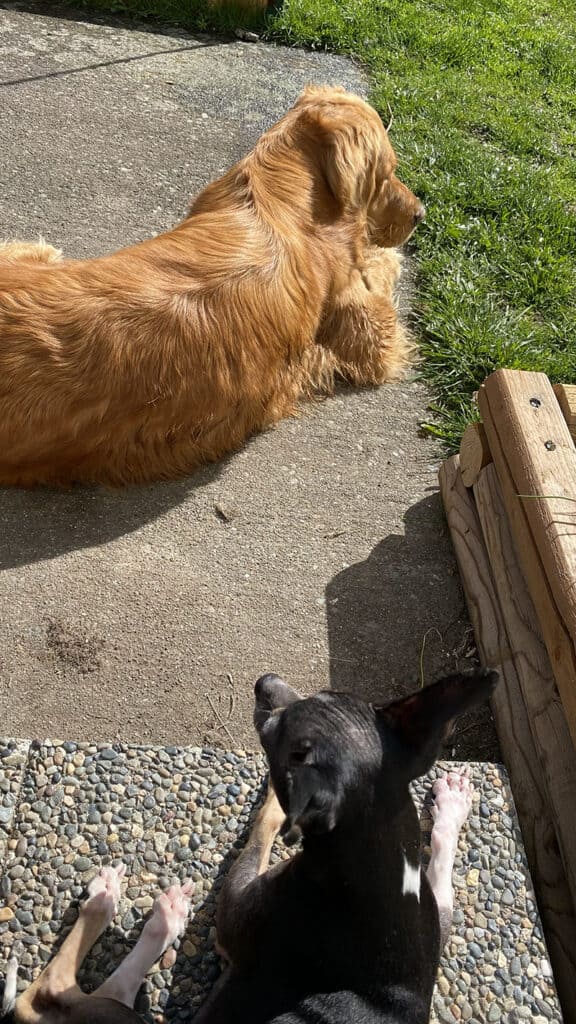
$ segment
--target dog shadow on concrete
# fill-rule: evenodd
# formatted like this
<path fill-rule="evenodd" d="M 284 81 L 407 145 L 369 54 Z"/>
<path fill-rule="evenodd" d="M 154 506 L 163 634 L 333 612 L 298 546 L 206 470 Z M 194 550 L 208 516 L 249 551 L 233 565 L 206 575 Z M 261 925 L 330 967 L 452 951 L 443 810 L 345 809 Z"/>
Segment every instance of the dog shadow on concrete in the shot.
<path fill-rule="evenodd" d="M 159 518 L 217 480 L 232 458 L 233 453 L 216 463 L 202 467 L 192 475 L 178 480 L 118 489 L 80 485 L 64 489 L 38 488 L 34 489 L 0 488 L 0 571 L 53 558 L 71 551 L 98 546 L 130 533 Z"/>
<path fill-rule="evenodd" d="M 354 693 L 369 702 L 384 703 L 406 695 L 448 673 L 474 667 L 478 660 L 447 526 L 443 516 L 440 496 L 436 491 L 409 508 L 404 517 L 405 531 L 403 535 L 392 534 L 381 541 L 363 561 L 351 565 L 332 578 L 325 590 L 329 653 L 330 688 Z M 487 706 L 475 710 L 460 719 L 447 748 L 457 757 L 496 760 L 500 757 L 490 712 Z"/>
<path fill-rule="evenodd" d="M 332 579 L 325 590 L 329 649 L 330 684 L 332 689 L 350 691 L 369 701 L 386 700 L 403 695 L 419 684 L 422 667 L 427 682 L 445 669 L 449 670 L 455 627 L 460 623 L 464 612 L 462 596 L 438 493 L 434 493 L 409 508 L 404 516 L 405 534 L 391 534 L 381 541 L 363 561 L 350 565 Z"/>

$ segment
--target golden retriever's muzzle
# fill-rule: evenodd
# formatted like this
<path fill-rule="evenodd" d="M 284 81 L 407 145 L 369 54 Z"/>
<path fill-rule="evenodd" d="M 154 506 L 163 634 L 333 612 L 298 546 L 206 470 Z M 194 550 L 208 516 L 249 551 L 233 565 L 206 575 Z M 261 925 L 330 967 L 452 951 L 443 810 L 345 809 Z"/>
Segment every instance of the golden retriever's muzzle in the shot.
<path fill-rule="evenodd" d="M 383 188 L 382 193 L 375 201 L 369 213 L 369 230 L 372 243 L 384 247 L 394 247 L 402 245 L 411 235 L 417 226 L 424 220 L 426 213 L 425 207 L 414 193 L 393 174 Z"/>

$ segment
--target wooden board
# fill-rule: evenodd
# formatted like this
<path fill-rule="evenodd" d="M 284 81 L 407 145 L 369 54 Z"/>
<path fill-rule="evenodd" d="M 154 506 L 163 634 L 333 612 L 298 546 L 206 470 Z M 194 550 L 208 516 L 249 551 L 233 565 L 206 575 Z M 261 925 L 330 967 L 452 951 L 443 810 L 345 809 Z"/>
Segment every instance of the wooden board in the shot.
<path fill-rule="evenodd" d="M 576 450 L 548 378 L 543 374 L 499 370 L 489 377 L 479 391 L 478 401 L 522 568 L 537 613 L 573 740 L 576 745 Z"/>
<path fill-rule="evenodd" d="M 482 422 L 475 422 L 468 425 L 461 440 L 460 449 L 460 472 L 465 486 L 471 487 L 475 484 L 482 469 L 493 461 L 485 431 Z"/>
<path fill-rule="evenodd" d="M 576 438 L 576 385 L 556 384 L 553 389 L 562 412 L 574 441 Z"/>
<path fill-rule="evenodd" d="M 524 580 L 508 522 L 495 467 L 491 465 L 482 470 L 474 490 L 476 505 L 504 623 L 513 651 L 514 661 L 535 749 L 553 814 L 554 826 L 572 899 L 572 905 L 576 908 L 576 750 L 573 746 L 548 655 L 540 634 L 538 619 Z"/>
<path fill-rule="evenodd" d="M 442 463 L 439 476 L 441 492 L 478 648 L 483 664 L 498 669 L 502 678 L 495 691 L 492 703 L 498 734 L 511 783 L 527 856 L 566 1024 L 576 1024 L 576 919 L 558 848 L 546 793 L 517 673 L 495 588 L 473 497 L 463 484 L 459 470 L 459 460 L 456 456 Z"/>

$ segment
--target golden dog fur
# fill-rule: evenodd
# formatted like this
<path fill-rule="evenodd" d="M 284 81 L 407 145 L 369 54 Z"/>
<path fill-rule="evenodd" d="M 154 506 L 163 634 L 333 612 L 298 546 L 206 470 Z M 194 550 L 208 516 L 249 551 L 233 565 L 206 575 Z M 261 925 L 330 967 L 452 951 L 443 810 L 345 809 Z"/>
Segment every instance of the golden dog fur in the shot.
<path fill-rule="evenodd" d="M 81 261 L 61 260 L 59 252 L 44 243 L 7 242 L 0 246 L 0 484 L 25 486 L 89 481 L 117 485 L 177 477 L 238 447 L 248 436 L 293 413 L 300 397 L 330 391 L 336 374 L 355 384 L 376 385 L 398 376 L 408 360 L 410 347 L 396 316 L 392 292 L 399 273 L 399 257 L 394 248 L 408 237 L 425 212 L 418 199 L 395 177 L 396 158 L 378 114 L 362 100 L 340 88 L 308 87 L 287 115 L 261 137 L 252 152 L 198 196 L 185 220 L 172 231 L 106 257 Z"/>

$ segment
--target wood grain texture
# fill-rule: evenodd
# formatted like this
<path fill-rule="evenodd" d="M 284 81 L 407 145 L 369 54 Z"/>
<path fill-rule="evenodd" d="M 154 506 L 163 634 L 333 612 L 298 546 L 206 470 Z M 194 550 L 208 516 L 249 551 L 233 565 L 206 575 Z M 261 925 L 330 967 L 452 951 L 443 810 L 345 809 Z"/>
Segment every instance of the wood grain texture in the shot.
<path fill-rule="evenodd" d="M 501 678 L 491 701 L 497 729 L 512 788 L 527 857 L 566 1024 L 576 1024 L 576 919 L 557 842 L 547 794 L 536 752 L 516 666 L 499 602 L 477 512 L 472 494 L 464 485 L 459 470 L 459 460 L 457 455 L 441 464 L 439 475 L 440 487 L 470 615 L 482 663 L 499 671 Z"/>
<path fill-rule="evenodd" d="M 553 389 L 562 412 L 574 441 L 576 438 L 576 385 L 556 384 Z"/>
<path fill-rule="evenodd" d="M 489 377 L 479 391 L 478 400 L 516 547 L 530 594 L 535 606 L 573 740 L 576 745 L 576 450 L 548 378 L 544 374 L 499 370 Z"/>
<path fill-rule="evenodd" d="M 460 470 L 463 481 L 466 487 L 472 487 L 476 481 L 482 469 L 493 461 L 485 430 L 481 422 L 475 422 L 468 425 L 463 435 L 460 446 Z"/>
<path fill-rule="evenodd" d="M 474 490 L 476 505 L 504 623 L 511 646 L 523 700 L 538 760 L 553 813 L 554 825 L 574 908 L 576 906 L 576 751 L 572 743 L 550 661 L 540 633 L 539 622 L 523 576 L 508 521 L 495 467 L 491 465 L 482 470 Z"/>

